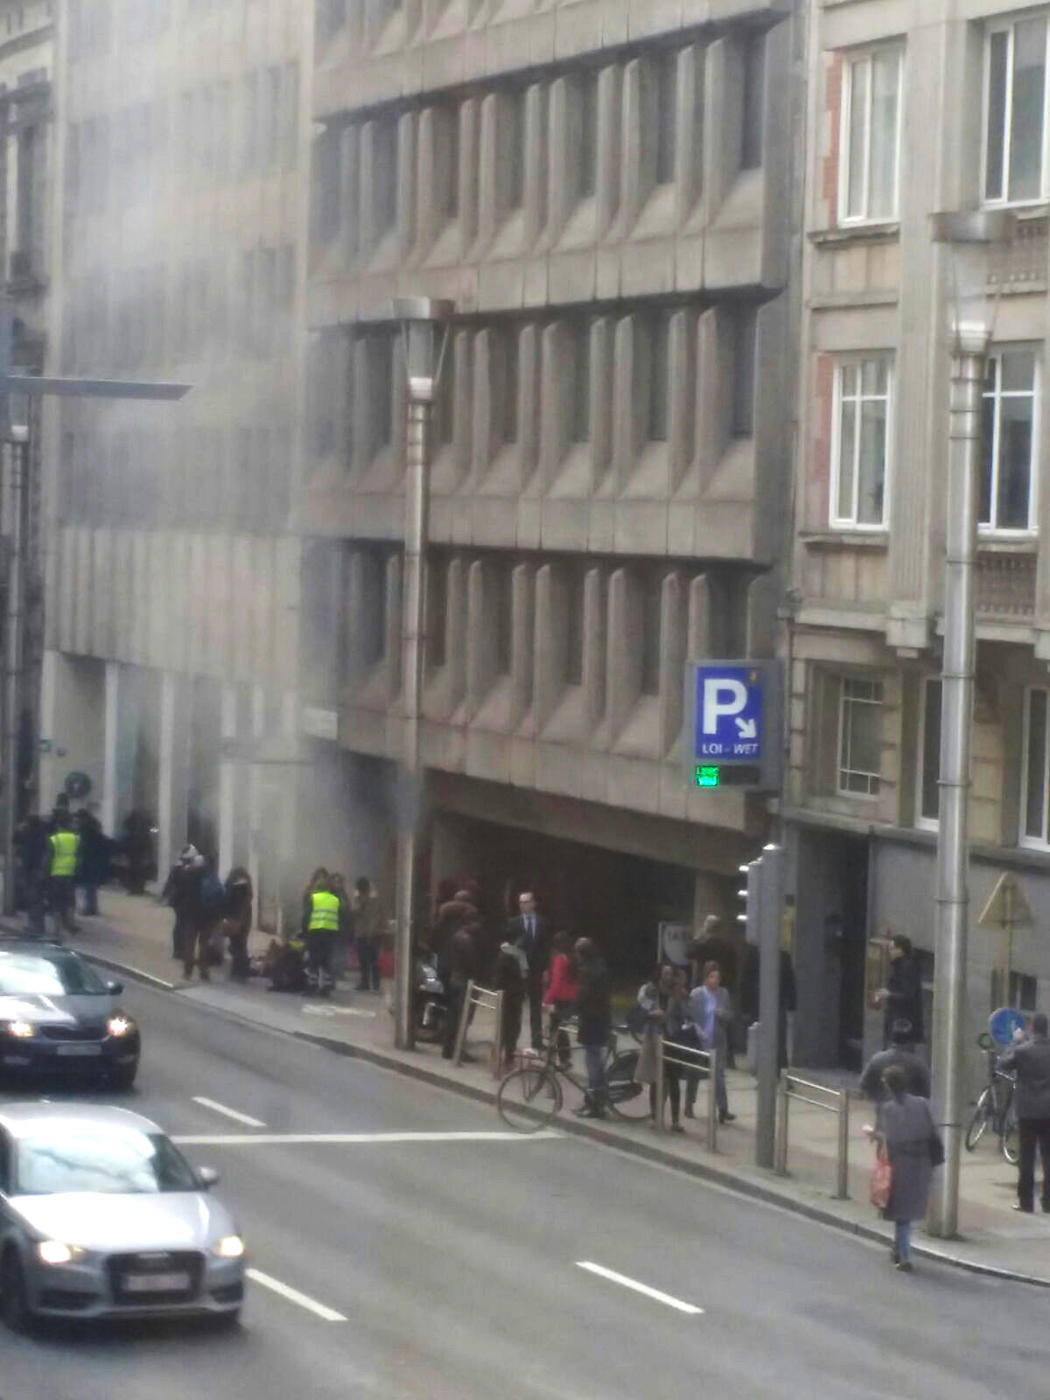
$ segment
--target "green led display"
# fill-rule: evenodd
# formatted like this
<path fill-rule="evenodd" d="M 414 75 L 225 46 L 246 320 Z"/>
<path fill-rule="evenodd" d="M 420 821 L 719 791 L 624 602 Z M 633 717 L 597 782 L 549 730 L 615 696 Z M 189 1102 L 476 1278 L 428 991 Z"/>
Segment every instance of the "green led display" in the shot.
<path fill-rule="evenodd" d="M 704 788 L 713 788 L 721 786 L 722 775 L 719 766 L 697 766 L 695 770 L 695 782 L 697 787 Z"/>

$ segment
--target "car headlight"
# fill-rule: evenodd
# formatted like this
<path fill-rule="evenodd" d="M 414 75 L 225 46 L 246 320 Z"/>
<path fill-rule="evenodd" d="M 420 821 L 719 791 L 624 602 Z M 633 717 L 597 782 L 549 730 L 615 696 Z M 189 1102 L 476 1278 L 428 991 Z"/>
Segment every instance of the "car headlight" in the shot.
<path fill-rule="evenodd" d="M 243 1257 L 245 1250 L 244 1240 L 238 1235 L 230 1235 L 220 1239 L 213 1247 L 213 1253 L 218 1257 L 226 1259 L 237 1259 Z"/>
<path fill-rule="evenodd" d="M 41 1261 L 50 1265 L 61 1265 L 80 1261 L 85 1255 L 85 1250 L 77 1246 L 73 1246 L 54 1240 L 46 1240 L 37 1244 L 36 1249 L 37 1254 Z"/>
<path fill-rule="evenodd" d="M 123 1015 L 117 1015 L 107 1019 L 106 1026 L 107 1035 L 118 1038 L 128 1035 L 134 1028 L 134 1023 L 131 1018 Z"/>
<path fill-rule="evenodd" d="M 8 1034 L 16 1038 L 22 1039 L 33 1038 L 36 1034 L 36 1028 L 32 1023 L 22 1020 L 16 1020 L 8 1023 L 6 1028 Z"/>

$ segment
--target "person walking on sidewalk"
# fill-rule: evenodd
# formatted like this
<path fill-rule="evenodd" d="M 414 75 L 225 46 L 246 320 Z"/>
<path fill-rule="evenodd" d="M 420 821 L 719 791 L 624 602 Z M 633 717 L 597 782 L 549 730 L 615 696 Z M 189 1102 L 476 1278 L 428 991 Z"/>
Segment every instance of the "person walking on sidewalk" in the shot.
<path fill-rule="evenodd" d="M 731 1000 L 728 991 L 721 983 L 721 968 L 713 961 L 705 964 L 702 970 L 702 982 L 692 990 L 689 1001 L 689 1017 L 697 1032 L 701 1048 L 716 1053 L 715 1081 L 716 1103 L 719 1122 L 725 1124 L 735 1120 L 735 1115 L 729 1111 L 726 1081 L 726 1065 L 729 1043 L 729 1030 L 733 1015 Z M 688 1116 L 693 1116 L 696 1093 L 696 1080 L 691 1078 L 686 1112 Z"/>
<path fill-rule="evenodd" d="M 355 883 L 355 892 L 352 902 L 352 910 L 359 965 L 358 991 L 378 992 L 380 988 L 380 978 L 378 961 L 380 942 L 385 926 L 384 914 L 378 894 L 367 877 L 359 877 Z"/>
<path fill-rule="evenodd" d="M 229 872 L 225 884 L 224 930 L 227 936 L 231 956 L 230 979 L 237 981 L 247 981 L 250 973 L 247 945 L 252 925 L 253 905 L 253 887 L 250 874 L 244 866 L 235 866 Z"/>
<path fill-rule="evenodd" d="M 227 897 L 225 886 L 217 875 L 214 858 L 202 858 L 199 891 L 198 913 L 194 930 L 184 942 L 183 964 L 185 978 L 189 980 L 196 964 L 201 982 L 210 981 L 211 966 L 221 966 L 224 956 L 222 929 Z"/>
<path fill-rule="evenodd" d="M 884 1081 L 885 1070 L 894 1064 L 900 1065 L 906 1076 L 908 1093 L 929 1099 L 931 1090 L 930 1075 L 925 1062 L 911 1047 L 912 1028 L 907 1021 L 899 1020 L 894 1023 L 892 1031 L 892 1043 L 889 1048 L 875 1053 L 863 1070 L 860 1082 L 860 1088 L 863 1095 L 876 1104 L 883 1102 L 888 1094 Z"/>
<path fill-rule="evenodd" d="M 169 904 L 175 916 L 172 932 L 172 956 L 174 960 L 185 960 L 187 943 L 195 945 L 200 917 L 200 888 L 205 863 L 194 845 L 188 844 L 181 852 L 178 860 L 171 868 L 160 896 L 160 902 Z"/>
<path fill-rule="evenodd" d="M 687 1016 L 687 1004 L 684 989 L 674 967 L 669 964 L 656 967 L 652 978 L 638 991 L 638 1004 L 646 1016 L 645 1028 L 635 1074 L 636 1082 L 649 1085 L 651 1125 L 657 1126 L 660 1110 L 658 1097 L 660 1073 L 661 1040 L 681 1040 Z M 679 1066 L 664 1063 L 664 1096 L 671 1102 L 671 1131 L 683 1132 L 680 1120 L 681 1099 Z"/>
<path fill-rule="evenodd" d="M 552 955 L 543 1002 L 551 1011 L 551 1033 L 556 1036 L 559 1062 L 563 1070 L 572 1069 L 571 1045 L 568 1033 L 560 1025 L 573 1014 L 578 994 L 578 986 L 571 939 L 567 932 L 561 931 L 555 934 L 552 944 Z"/>
<path fill-rule="evenodd" d="M 307 973 L 307 990 L 328 996 L 333 986 L 332 961 L 335 943 L 339 931 L 341 908 L 339 896 L 332 892 L 330 880 L 323 882 L 320 888 L 315 887 L 309 896 L 310 910 L 306 927 Z"/>
<path fill-rule="evenodd" d="M 578 1026 L 577 1039 L 583 1049 L 587 1075 L 587 1091 L 583 1106 L 575 1111 L 578 1117 L 606 1118 L 605 1060 L 612 1026 L 611 1003 L 611 981 L 607 965 L 590 938 L 579 938 L 574 946 L 577 987 L 576 1007 Z"/>
<path fill-rule="evenodd" d="M 906 935 L 896 934 L 891 937 L 889 953 L 890 964 L 886 987 L 877 994 L 878 1004 L 884 1008 L 884 1048 L 891 1044 L 893 1024 L 898 1020 L 907 1020 L 912 1028 L 912 1043 L 918 1045 L 924 1042 L 924 1013 L 922 983 L 918 962 L 914 955 L 911 941 Z"/>
<path fill-rule="evenodd" d="M 1000 1068 L 1016 1070 L 1015 1102 L 1019 1134 L 1018 1200 L 1015 1209 L 1027 1213 L 1034 1210 L 1035 1162 L 1037 1146 L 1042 1160 L 1043 1178 L 1041 1201 L 1043 1212 L 1050 1213 L 1050 1044 L 1047 1015 L 1038 1012 L 1032 1019 L 1030 1038 L 1020 1030 L 1015 1033 L 1015 1042 L 1000 1058 Z"/>
<path fill-rule="evenodd" d="M 542 1048 L 542 1003 L 543 991 L 542 980 L 547 961 L 548 921 L 538 913 L 535 895 L 528 890 L 519 895 L 519 915 L 510 921 L 507 939 L 523 951 L 527 964 L 526 982 L 529 1001 L 530 1029 L 532 1048 L 538 1051 Z"/>
<path fill-rule="evenodd" d="M 48 902 L 55 924 L 56 936 L 63 930 L 71 934 L 79 932 L 75 921 L 75 885 L 80 855 L 81 840 L 78 834 L 73 830 L 68 811 L 57 810 L 55 818 L 56 828 L 49 838 L 50 856 L 48 890 Z"/>
<path fill-rule="evenodd" d="M 524 952 L 511 942 L 505 941 L 501 946 L 495 965 L 493 980 L 493 989 L 503 993 L 501 1029 L 500 1062 L 501 1070 L 506 1072 L 512 1069 L 520 1035 L 526 986 L 527 966 Z"/>
<path fill-rule="evenodd" d="M 477 951 L 476 933 L 480 931 L 477 925 L 465 924 L 454 932 L 445 945 L 441 967 L 447 990 L 447 1007 L 441 1057 L 449 1060 L 453 1057 L 469 981 L 475 974 Z"/>
<path fill-rule="evenodd" d="M 81 839 L 79 885 L 82 892 L 82 911 L 85 916 L 92 917 L 98 916 L 98 890 L 109 879 L 110 843 L 95 812 L 84 807 L 75 815 L 76 827 Z"/>
<path fill-rule="evenodd" d="M 904 1272 L 912 1271 L 910 1248 L 912 1223 L 926 1214 L 936 1148 L 943 1153 L 927 1099 L 907 1093 L 907 1074 L 901 1065 L 892 1065 L 883 1073 L 887 1097 L 879 1107 L 875 1128 L 866 1127 L 865 1131 L 879 1143 L 888 1157 L 892 1171 L 889 1198 L 882 1217 L 894 1223 L 895 1231 L 892 1259 L 898 1269 Z"/>

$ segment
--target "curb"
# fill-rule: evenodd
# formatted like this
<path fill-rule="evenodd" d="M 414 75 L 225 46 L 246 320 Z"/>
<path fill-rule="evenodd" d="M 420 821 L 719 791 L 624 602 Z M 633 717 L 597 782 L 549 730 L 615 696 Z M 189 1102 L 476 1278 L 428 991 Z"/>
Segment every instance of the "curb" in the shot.
<path fill-rule="evenodd" d="M 846 1219 L 825 1207 L 778 1192 L 775 1188 L 705 1162 L 684 1160 L 651 1144 L 619 1136 L 572 1118 L 558 1121 L 558 1132 L 591 1140 L 634 1157 L 719 1186 L 741 1196 L 775 1207 L 859 1238 L 882 1245 L 890 1243 L 888 1234 L 874 1226 Z M 496 1093 L 468 1083 L 452 1080 L 420 1064 L 407 1063 L 395 1055 L 306 1031 L 286 1030 L 226 1008 L 194 1002 L 196 1008 L 252 1028 L 287 1036 L 346 1058 L 356 1059 L 488 1106 L 495 1103 Z M 928 1245 L 913 1243 L 912 1252 L 915 1257 L 947 1265 L 972 1274 L 1050 1290 L 1050 1278 L 1031 1275 L 969 1259 Z M 120 973 L 155 990 L 178 992 L 180 987 L 135 967 L 86 951 L 81 955 L 98 965 Z"/>

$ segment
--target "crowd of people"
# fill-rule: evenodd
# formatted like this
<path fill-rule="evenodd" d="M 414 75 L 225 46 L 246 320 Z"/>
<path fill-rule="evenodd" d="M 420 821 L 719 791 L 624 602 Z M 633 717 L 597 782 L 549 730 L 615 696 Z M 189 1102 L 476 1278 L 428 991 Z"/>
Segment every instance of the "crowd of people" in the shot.
<path fill-rule="evenodd" d="M 61 793 L 48 817 L 33 813 L 22 820 L 15 830 L 16 874 L 15 907 L 26 914 L 30 937 L 43 937 L 50 919 L 55 939 L 78 931 L 76 919 L 80 894 L 79 912 L 86 916 L 98 915 L 98 888 L 108 880 L 113 849 L 93 808 L 85 807 L 73 812 L 68 795 Z"/>

